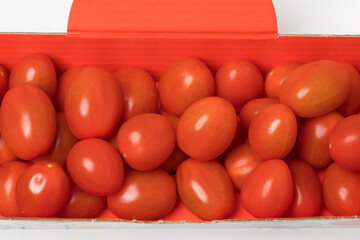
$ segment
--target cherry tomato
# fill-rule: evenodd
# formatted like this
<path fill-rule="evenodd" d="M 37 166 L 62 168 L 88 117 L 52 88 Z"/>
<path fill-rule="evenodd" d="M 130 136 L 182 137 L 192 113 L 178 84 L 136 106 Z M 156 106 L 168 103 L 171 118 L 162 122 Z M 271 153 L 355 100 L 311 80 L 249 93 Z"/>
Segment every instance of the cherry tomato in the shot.
<path fill-rule="evenodd" d="M 24 162 L 18 161 L 14 161 L 12 162 L 7 162 L 0 166 L 0 212 L 3 216 L 8 217 L 21 217 L 22 215 L 16 202 L 15 193 L 15 189 L 18 179 L 23 172 L 28 168 L 29 164 Z"/>
<path fill-rule="evenodd" d="M 234 60 L 226 63 L 220 67 L 216 74 L 215 78 L 215 82 L 216 96 L 223 98 L 230 102 L 234 107 L 237 112 L 249 101 L 253 99 L 258 98 L 262 96 L 264 92 L 264 81 L 262 75 L 257 67 L 251 62 L 247 60 Z"/>
<path fill-rule="evenodd" d="M 156 112 L 158 105 L 158 93 L 155 84 L 154 80 L 149 73 L 144 70 L 137 68 L 124 68 L 117 71 L 114 75 L 120 85 L 122 91 L 123 97 L 124 106 L 122 118 L 122 122 L 126 121 L 130 118 L 136 115 L 144 113 L 152 113 Z"/>
<path fill-rule="evenodd" d="M 247 220 L 251 219 L 255 219 L 255 217 L 250 214 L 244 207 L 241 198 L 241 194 L 239 191 L 235 191 L 235 196 L 236 202 L 235 207 L 233 213 L 226 219 L 245 219 Z"/>
<path fill-rule="evenodd" d="M 34 85 L 38 87 L 46 93 L 52 101 L 54 99 L 56 92 L 57 80 L 56 71 L 53 63 L 50 58 L 46 55 L 42 53 L 31 53 L 24 56 L 17 61 L 10 74 L 9 83 L 9 89 L 13 88 L 18 85 L 26 82 Z"/>
<path fill-rule="evenodd" d="M 69 179 L 60 165 L 55 162 L 47 162 L 39 161 L 27 168 L 19 178 L 16 185 L 15 193 L 16 201 L 21 212 L 26 217 L 53 217 L 64 205 L 68 199 L 70 186 Z"/>
<path fill-rule="evenodd" d="M 241 190 L 241 187 L 244 180 L 261 162 L 253 153 L 248 142 L 238 146 L 232 149 L 227 156 L 224 163 L 225 168 L 233 184 L 236 189 Z"/>
<path fill-rule="evenodd" d="M 120 187 L 122 186 L 124 174 L 124 168 L 122 159 L 119 153 L 111 144 L 104 140 L 94 138 L 80 141 L 74 145 L 69 154 L 67 160 L 67 167 L 70 177 L 79 188 L 87 193 L 99 196 L 105 196 L 119 191 Z"/>
<path fill-rule="evenodd" d="M 0 105 L 5 94 L 8 90 L 8 74 L 4 67 L 0 65 Z"/>
<path fill-rule="evenodd" d="M 346 169 L 342 167 L 336 163 L 332 163 L 328 168 L 325 174 L 323 184 L 323 192 L 324 202 L 326 206 L 334 215 L 339 216 L 351 216 L 360 214 L 360 172 L 352 171 Z"/>
<path fill-rule="evenodd" d="M 193 104 L 184 112 L 179 121 L 177 131 L 177 141 L 181 150 L 191 157 L 196 159 L 205 161 L 214 159 L 224 152 L 230 145 L 235 135 L 237 124 L 237 118 L 236 113 L 232 105 L 227 101 L 218 97 L 209 97 L 200 100 Z"/>
<path fill-rule="evenodd" d="M 109 208 L 118 218 L 131 220 L 133 219 L 140 220 L 156 220 L 161 218 L 171 211 L 175 205 L 177 199 L 176 184 L 172 177 L 167 173 L 160 169 L 144 172 L 133 170 L 129 168 L 125 172 L 124 184 L 120 191 L 107 197 L 107 203 Z"/>
<path fill-rule="evenodd" d="M 112 135 L 118 127 L 120 122 L 123 110 L 123 99 L 120 87 L 116 80 L 109 71 L 103 68 L 95 67 L 84 67 L 77 73 L 69 87 L 65 100 L 65 111 L 66 119 L 71 130 L 75 137 L 79 139 L 84 139 L 97 137 L 106 139 L 112 136 Z"/>
<path fill-rule="evenodd" d="M 315 168 L 322 168 L 327 166 L 333 161 L 330 157 L 329 150 L 329 140 L 330 132 L 334 127 L 343 117 L 338 113 L 334 112 L 334 113 L 324 115 L 306 120 L 299 132 L 297 144 L 297 148 L 301 159 L 305 161 Z"/>
<path fill-rule="evenodd" d="M 292 177 L 294 186 L 293 189 L 293 194 L 292 202 L 290 206 L 285 214 L 286 217 L 307 217 L 316 216 L 320 210 L 322 205 L 322 187 L 318 178 L 314 170 L 310 165 L 303 161 L 299 160 L 289 160 L 287 164 L 291 172 Z"/>
<path fill-rule="evenodd" d="M 195 215 L 189 210 L 186 207 L 181 201 L 177 201 L 177 202 L 173 209 L 167 215 L 162 218 L 161 219 L 165 221 L 173 221 L 180 222 L 178 221 L 195 222 L 203 222 L 203 220 Z"/>
<path fill-rule="evenodd" d="M 177 169 L 176 178 L 178 192 L 181 200 L 188 209 L 203 220 L 216 220 L 228 217 L 234 209 L 235 201 L 234 189 L 230 179 L 225 169 L 221 165 L 221 164 L 214 160 L 204 162 L 193 159 L 190 158 L 181 163 Z"/>
<path fill-rule="evenodd" d="M 176 141 L 175 131 L 171 123 L 165 117 L 158 114 L 150 113 L 144 113 L 136 116 L 130 119 L 122 125 L 118 133 L 117 140 L 117 146 L 127 164 L 134 169 L 141 171 L 149 171 L 158 167 L 166 161 L 173 151 Z"/>
<path fill-rule="evenodd" d="M 16 156 L 25 160 L 31 160 L 45 153 L 50 149 L 55 137 L 56 127 L 56 116 L 54 108 L 51 101 L 45 93 L 38 88 L 28 83 L 24 83 L 9 90 L 4 97 L 2 104 L 0 116 L 0 125 L 2 137 Z"/>
<path fill-rule="evenodd" d="M 295 144 L 297 133 L 297 123 L 295 115 L 290 108 L 283 104 L 272 104 L 263 109 L 252 121 L 249 128 L 249 143 L 254 154 L 262 160 L 265 160 L 279 158 L 283 158 L 291 152 Z"/>
<path fill-rule="evenodd" d="M 278 99 L 272 98 L 259 98 L 250 101 L 245 104 L 242 108 L 239 114 L 239 118 L 241 119 L 240 123 L 242 128 L 247 133 L 251 122 L 255 117 L 258 113 L 266 107 L 272 104 L 279 103 Z"/>
<path fill-rule="evenodd" d="M 243 183 L 241 191 L 241 198 L 245 208 L 247 211 L 257 218 L 274 218 L 281 217 L 286 212 L 290 205 L 293 197 L 293 183 L 291 173 L 285 162 L 279 159 L 273 159 L 261 163 L 261 164 L 250 173 Z"/>
<path fill-rule="evenodd" d="M 57 89 L 55 101 L 55 107 L 58 112 L 64 112 L 65 98 L 71 83 L 75 77 L 77 73 L 81 70 L 81 67 L 74 67 L 76 68 L 72 68 L 64 72 L 59 79 L 57 83 Z"/>
<path fill-rule="evenodd" d="M 212 74 L 206 65 L 201 60 L 190 57 L 186 57 L 178 60 L 172 63 L 166 68 L 161 77 L 158 85 L 159 95 L 162 107 L 170 114 L 177 116 L 181 116 L 184 111 L 192 104 L 200 99 L 214 95 L 214 80 Z"/>
<path fill-rule="evenodd" d="M 17 160 L 17 158 L 10 148 L 9 147 L 4 140 L 0 134 L 0 164 L 1 164 L 12 161 Z"/>
<path fill-rule="evenodd" d="M 280 88 L 281 86 L 288 74 L 303 64 L 296 62 L 284 62 L 275 66 L 267 75 L 265 79 L 265 90 L 266 96 L 270 98 L 274 98 L 278 99 L 279 98 Z"/>
<path fill-rule="evenodd" d="M 307 118 L 320 116 L 335 110 L 343 103 L 349 94 L 351 85 L 349 70 L 342 64 L 331 60 L 321 60 L 305 64 L 297 68 L 289 74 L 281 86 L 279 98 L 281 103 L 290 106 L 297 116 Z"/>
<path fill-rule="evenodd" d="M 91 218 L 95 217 L 104 206 L 106 202 L 106 198 L 93 195 L 84 192 L 78 188 L 75 184 L 71 184 L 70 189 L 69 197 L 67 201 L 64 206 L 57 215 L 62 218 Z"/>

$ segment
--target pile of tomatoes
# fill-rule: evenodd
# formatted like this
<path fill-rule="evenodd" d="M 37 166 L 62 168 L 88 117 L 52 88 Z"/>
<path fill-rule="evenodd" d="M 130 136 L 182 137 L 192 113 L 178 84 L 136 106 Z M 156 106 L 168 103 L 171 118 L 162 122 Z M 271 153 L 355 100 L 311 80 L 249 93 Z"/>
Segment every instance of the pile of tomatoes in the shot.
<path fill-rule="evenodd" d="M 330 215 L 347 216 L 360 215 L 360 105 L 360 75 L 355 67 L 347 63 L 323 60 L 308 63 L 286 62 L 276 65 L 265 77 L 254 64 L 246 60 L 230 61 L 221 66 L 214 75 L 200 59 L 189 57 L 178 60 L 168 65 L 157 82 L 146 70 L 138 68 L 124 68 L 113 73 L 101 67 L 89 66 L 70 69 L 57 78 L 55 66 L 46 54 L 32 53 L 20 58 L 9 74 L 0 67 L 0 213 L 6 217 L 40 217 L 95 218 L 107 211 L 121 219 L 144 220 L 171 219 L 180 207 L 202 220 L 215 220 L 232 218 L 240 208 L 251 218 L 310 217 L 329 211 Z M 174 220 L 182 220 L 180 215 Z"/>

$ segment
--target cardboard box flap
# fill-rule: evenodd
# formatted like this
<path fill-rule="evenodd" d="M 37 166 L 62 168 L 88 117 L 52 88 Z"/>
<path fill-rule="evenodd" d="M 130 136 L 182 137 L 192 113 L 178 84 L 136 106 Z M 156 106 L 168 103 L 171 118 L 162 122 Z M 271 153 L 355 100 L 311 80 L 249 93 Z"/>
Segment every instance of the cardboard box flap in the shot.
<path fill-rule="evenodd" d="M 256 39 L 273 38 L 277 37 L 277 27 L 276 16 L 273 4 L 271 0 L 172 0 L 105 0 L 101 1 L 95 0 L 74 0 L 69 16 L 67 36 L 83 37 L 106 38 L 120 38 L 131 34 L 138 37 L 155 37 L 161 35 L 161 37 L 187 37 L 210 38 L 252 38 Z"/>

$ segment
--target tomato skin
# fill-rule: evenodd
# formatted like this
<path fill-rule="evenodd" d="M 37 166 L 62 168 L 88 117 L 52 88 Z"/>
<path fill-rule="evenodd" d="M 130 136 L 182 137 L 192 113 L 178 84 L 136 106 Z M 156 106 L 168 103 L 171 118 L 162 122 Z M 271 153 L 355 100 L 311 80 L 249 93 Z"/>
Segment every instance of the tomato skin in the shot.
<path fill-rule="evenodd" d="M 3 66 L 0 65 L 0 105 L 5 94 L 8 90 L 8 74 L 6 70 Z"/>
<path fill-rule="evenodd" d="M 159 169 L 145 172 L 138 171 L 128 168 L 125 172 L 124 184 L 120 191 L 107 197 L 107 203 L 109 208 L 118 218 L 132 220 L 132 219 L 141 220 L 156 220 L 161 218 L 171 211 L 175 205 L 177 199 L 176 184 L 172 177 L 163 170 Z"/>
<path fill-rule="evenodd" d="M 65 100 L 65 111 L 66 119 L 71 130 L 75 137 L 79 139 L 98 138 L 106 139 L 112 136 L 112 135 L 118 127 L 122 116 L 123 108 L 123 99 L 121 89 L 115 78 L 108 70 L 98 67 L 83 67 L 76 75 L 69 87 Z"/>
<path fill-rule="evenodd" d="M 214 160 L 204 162 L 193 159 L 190 158 L 181 163 L 178 168 L 176 174 L 176 179 L 179 197 L 186 207 L 193 213 L 204 220 L 216 220 L 223 219 L 230 215 L 234 209 L 235 201 L 234 189 L 230 179 L 226 171 L 221 164 Z"/>
<path fill-rule="evenodd" d="M 155 113 L 157 109 L 159 100 L 158 99 L 158 94 L 154 79 L 153 79 L 149 73 L 142 69 L 138 68 L 124 68 L 116 71 L 114 75 L 120 85 L 122 92 L 124 100 L 124 106 L 122 118 L 122 122 L 126 121 L 130 118 L 136 115 L 144 113 Z"/>
<path fill-rule="evenodd" d="M 218 97 L 208 97 L 198 101 L 189 107 L 180 118 L 177 130 L 177 143 L 182 151 L 189 156 L 198 160 L 206 161 L 214 159 L 224 152 L 230 145 L 236 133 L 237 121 L 236 113 L 232 105 L 227 101 Z"/>
<path fill-rule="evenodd" d="M 261 162 L 253 153 L 248 143 L 244 143 L 232 149 L 226 157 L 225 159 L 224 166 L 234 186 L 238 190 L 240 190 L 244 180 Z"/>
<path fill-rule="evenodd" d="M 67 166 L 68 172 L 71 178 L 78 187 L 85 192 L 91 194 L 98 196 L 105 196 L 117 192 L 122 186 L 124 174 L 124 167 L 122 159 L 119 153 L 111 144 L 104 140 L 94 138 L 80 141 L 74 145 L 69 154 L 67 160 Z"/>
<path fill-rule="evenodd" d="M 285 162 L 279 159 L 273 159 L 261 163 L 261 164 L 250 173 L 243 183 L 241 191 L 241 198 L 245 208 L 247 211 L 257 218 L 274 218 L 281 217 L 286 212 L 290 205 L 293 197 L 293 183 L 291 173 Z"/>
<path fill-rule="evenodd" d="M 55 100 L 54 99 L 56 93 L 57 81 L 56 71 L 53 63 L 50 58 L 46 55 L 42 53 L 31 53 L 24 56 L 18 60 L 12 69 L 9 80 L 9 89 L 13 88 L 18 85 L 26 82 L 38 87 L 42 90 L 48 95 L 51 100 Z"/>
<path fill-rule="evenodd" d="M 55 107 L 58 112 L 64 112 L 65 98 L 71 83 L 77 74 L 81 69 L 81 67 L 74 67 L 64 72 L 60 77 L 57 83 L 57 89 L 55 101 Z"/>
<path fill-rule="evenodd" d="M 264 81 L 261 73 L 257 67 L 251 62 L 247 60 L 242 59 L 228 62 L 222 65 L 217 72 L 215 78 L 215 85 L 216 93 L 215 95 L 225 99 L 231 103 L 234 107 L 237 112 L 250 100 L 258 98 L 262 96 L 264 92 Z"/>
<path fill-rule="evenodd" d="M 4 97 L 2 104 L 0 115 L 0 125 L 2 137 L 15 155 L 24 160 L 31 160 L 45 153 L 50 149 L 55 137 L 56 127 L 56 116 L 54 108 L 51 101 L 45 93 L 38 88 L 28 83 L 24 83 L 9 90 Z"/>
<path fill-rule="evenodd" d="M 17 160 L 17 157 L 15 155 L 4 140 L 0 134 L 0 164 L 2 164 L 8 162 Z"/>
<path fill-rule="evenodd" d="M 297 135 L 297 123 L 295 115 L 290 108 L 283 104 L 272 104 L 263 109 L 252 121 L 249 128 L 249 143 L 252 150 L 255 155 L 262 160 L 265 160 L 279 158 L 283 158 L 290 153 L 293 148 L 294 147 Z"/>
<path fill-rule="evenodd" d="M 26 217 L 53 217 L 61 209 L 68 199 L 70 185 L 68 177 L 60 165 L 55 162 L 49 162 L 39 161 L 27 168 L 19 178 L 17 182 L 15 191 L 16 201 L 21 212 Z"/>
<path fill-rule="evenodd" d="M 289 74 L 281 86 L 279 98 L 281 103 L 288 105 L 294 111 L 297 116 L 307 118 L 317 117 L 336 110 L 345 100 L 349 94 L 351 86 L 350 75 L 348 69 L 343 64 L 329 60 L 321 60 L 319 61 L 311 62 L 303 65 L 297 68 Z"/>
<path fill-rule="evenodd" d="M 291 172 L 292 177 L 294 186 L 293 196 L 291 204 L 284 216 L 289 217 L 309 217 L 316 216 L 319 212 L 321 208 L 322 204 L 322 187 L 318 177 L 313 168 L 307 163 L 301 160 L 288 160 L 287 164 Z"/>
<path fill-rule="evenodd" d="M 305 161 L 315 168 L 321 168 L 326 167 L 333 161 L 330 156 L 329 151 L 329 138 L 331 131 L 337 123 L 343 119 L 343 118 L 339 113 L 335 112 L 333 113 L 324 115 L 306 120 L 299 132 L 297 144 L 297 148 L 301 159 Z"/>
<path fill-rule="evenodd" d="M 179 116 L 191 105 L 200 99 L 214 95 L 215 84 L 212 74 L 206 65 L 199 59 L 191 57 L 187 57 L 178 60 L 170 64 L 165 70 L 159 80 L 158 87 L 161 104 L 165 111 L 172 115 Z"/>
<path fill-rule="evenodd" d="M 22 174 L 29 166 L 29 164 L 24 162 L 18 161 L 11 162 L 7 162 L 0 166 L 0 213 L 5 217 L 21 217 L 22 215 L 16 202 L 15 193 L 15 189 L 18 179 Z"/>
<path fill-rule="evenodd" d="M 323 182 L 323 190 L 324 202 L 328 210 L 336 216 L 351 216 L 360 214 L 360 172 L 352 171 L 346 169 L 342 167 L 336 163 L 332 163 L 328 168 L 325 174 Z"/>
<path fill-rule="evenodd" d="M 265 92 L 267 97 L 279 99 L 280 89 L 281 86 L 288 74 L 303 64 L 296 62 L 282 62 L 284 63 L 277 64 L 267 75 L 265 79 Z"/>

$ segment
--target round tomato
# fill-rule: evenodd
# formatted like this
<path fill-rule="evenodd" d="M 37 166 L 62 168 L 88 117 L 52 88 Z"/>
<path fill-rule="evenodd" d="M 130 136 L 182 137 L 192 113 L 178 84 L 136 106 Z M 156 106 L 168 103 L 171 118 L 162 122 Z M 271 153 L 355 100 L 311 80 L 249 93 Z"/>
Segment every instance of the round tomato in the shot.
<path fill-rule="evenodd" d="M 273 159 L 261 163 L 261 164 L 250 173 L 243 183 L 241 191 L 241 199 L 246 210 L 254 216 L 258 218 L 274 218 L 281 217 L 286 212 L 290 205 L 293 197 L 293 183 L 291 173 L 285 162 L 279 159 Z"/>
<path fill-rule="evenodd" d="M 10 148 L 9 147 L 4 140 L 0 134 L 0 164 L 1 164 L 12 161 L 17 160 L 17 158 Z"/>
<path fill-rule="evenodd" d="M 22 83 L 26 82 L 34 85 L 38 87 L 46 93 L 52 101 L 54 98 L 56 93 L 57 81 L 56 71 L 53 63 L 50 58 L 46 55 L 42 53 L 32 53 L 24 56 L 17 61 L 10 74 L 9 83 L 9 87 L 10 89 Z"/>
<path fill-rule="evenodd" d="M 253 120 L 250 124 L 248 138 L 249 136 L 249 143 L 254 154 L 262 160 L 265 160 L 279 158 L 283 158 L 290 153 L 293 148 L 294 147 L 297 135 L 297 123 L 295 115 L 290 108 L 283 104 L 272 104 L 263 109 Z"/>
<path fill-rule="evenodd" d="M 232 213 L 235 205 L 235 200 L 234 189 L 230 179 L 225 169 L 221 164 L 214 160 L 204 162 L 193 159 L 190 158 L 181 163 L 178 168 L 176 174 L 176 180 L 179 196 L 184 205 L 193 213 L 204 220 L 215 220 L 224 219 Z"/>
<path fill-rule="evenodd" d="M 212 74 L 206 65 L 201 60 L 190 57 L 186 57 L 178 60 L 172 63 L 166 68 L 161 77 L 158 85 L 159 95 L 162 107 L 170 114 L 177 116 L 181 116 L 184 111 L 192 104 L 198 100 L 207 97 L 214 95 L 214 80 Z"/>
<path fill-rule="evenodd" d="M 122 219 L 134 220 L 156 220 L 161 218 L 171 211 L 175 205 L 177 199 L 176 184 L 172 177 L 167 173 L 160 169 L 158 169 L 146 172 L 141 172 L 128 168 L 125 172 L 124 183 L 120 191 L 107 197 L 107 203 L 110 210 L 118 217 Z"/>
<path fill-rule="evenodd" d="M 70 185 L 68 177 L 60 165 L 55 162 L 49 162 L 39 161 L 27 168 L 19 178 L 16 185 L 15 194 L 17 204 L 23 216 L 28 217 L 53 217 L 65 204 L 68 198 Z"/>
<path fill-rule="evenodd" d="M 50 149 L 55 137 L 56 129 L 56 116 L 54 108 L 51 101 L 45 93 L 38 88 L 28 83 L 24 83 L 9 90 L 4 97 L 2 104 L 0 115 L 0 125 L 2 137 L 16 156 L 25 160 L 31 160 L 45 153 Z"/>
<path fill-rule="evenodd" d="M 232 105 L 227 101 L 218 97 L 209 97 L 200 100 L 193 104 L 184 112 L 179 121 L 177 131 L 177 141 L 180 148 L 183 151 L 188 155 L 193 158 L 204 161 L 211 160 L 217 157 L 225 151 L 231 143 L 236 133 L 237 121 L 236 113 Z"/>
<path fill-rule="evenodd" d="M 118 127 L 122 116 L 123 108 L 123 99 L 121 89 L 113 75 L 106 69 L 98 67 L 84 67 L 77 73 L 69 87 L 65 100 L 65 113 L 68 124 L 73 134 L 79 139 L 84 139 L 97 137 L 100 138 L 110 138 L 112 135 Z"/>
<path fill-rule="evenodd" d="M 234 60 L 226 63 L 220 67 L 216 74 L 215 79 L 215 95 L 225 99 L 231 103 L 234 107 L 237 112 L 249 101 L 253 99 L 258 98 L 262 96 L 264 92 L 264 81 L 261 73 L 257 67 L 251 62 L 247 60 Z"/>
<path fill-rule="evenodd" d="M 105 196 L 119 191 L 120 187 L 122 186 L 124 174 L 124 168 L 122 159 L 119 153 L 111 144 L 104 140 L 94 138 L 80 141 L 75 144 L 69 153 L 67 160 L 67 167 L 70 177 L 79 188 L 87 193 L 99 196 Z"/>
<path fill-rule="evenodd" d="M 0 65 L 0 105 L 1 103 L 3 98 L 8 89 L 8 74 L 4 67 Z"/>
<path fill-rule="evenodd" d="M 57 83 L 57 89 L 55 101 L 55 107 L 58 112 L 63 112 L 64 110 L 65 101 L 66 95 L 68 91 L 70 85 L 76 75 L 81 69 L 80 67 L 74 67 L 76 68 L 72 68 L 64 72 L 59 79 Z"/>

